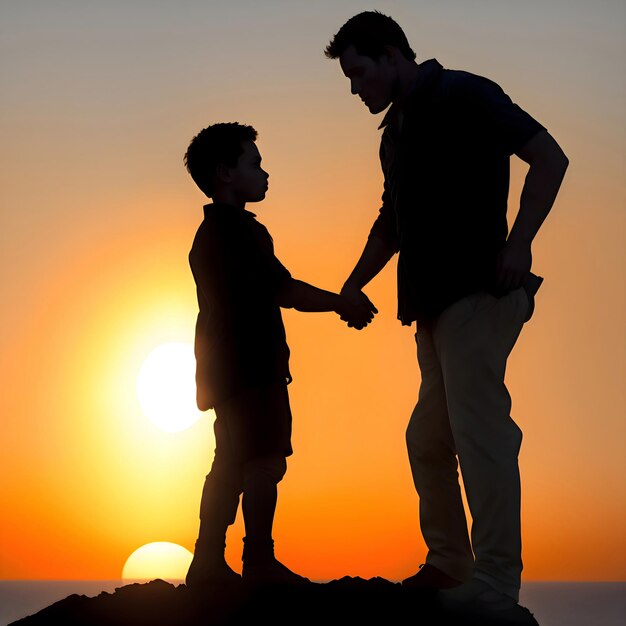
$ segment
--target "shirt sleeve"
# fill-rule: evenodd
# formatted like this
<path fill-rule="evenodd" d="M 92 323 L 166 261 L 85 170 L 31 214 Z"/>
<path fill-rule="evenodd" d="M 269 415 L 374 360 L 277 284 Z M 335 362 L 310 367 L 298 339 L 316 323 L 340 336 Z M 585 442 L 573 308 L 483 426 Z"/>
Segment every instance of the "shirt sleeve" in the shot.
<path fill-rule="evenodd" d="M 259 249 L 264 259 L 264 263 L 255 269 L 259 272 L 256 279 L 261 282 L 265 290 L 275 296 L 282 286 L 284 282 L 292 278 L 290 271 L 286 268 L 276 256 L 274 250 L 273 240 L 266 227 L 256 222 L 257 236 L 259 243 Z"/>
<path fill-rule="evenodd" d="M 476 121 L 483 126 L 487 134 L 502 151 L 509 155 L 515 154 L 534 136 L 546 128 L 519 106 L 515 104 L 499 85 L 487 78 L 463 72 L 463 77 L 459 84 L 462 96 L 468 104 L 468 108 Z"/>
<path fill-rule="evenodd" d="M 214 224 L 208 225 L 204 224 L 201 236 L 196 239 L 189 255 L 189 261 L 199 296 L 206 305 L 211 316 L 212 324 L 221 326 L 233 321 L 240 298 L 239 290 L 244 272 L 244 263 L 227 231 L 223 231 Z"/>
<path fill-rule="evenodd" d="M 369 234 L 369 238 L 376 237 L 382 240 L 396 252 L 399 250 L 399 245 L 396 222 L 396 216 L 394 208 L 392 204 L 388 181 L 385 176 L 382 198 L 382 205 L 379 210 L 379 214 L 374 222 Z M 386 157 L 384 149 L 384 145 L 381 141 L 380 154 L 381 163 L 383 163 Z M 383 173 L 386 168 L 383 167 Z"/>

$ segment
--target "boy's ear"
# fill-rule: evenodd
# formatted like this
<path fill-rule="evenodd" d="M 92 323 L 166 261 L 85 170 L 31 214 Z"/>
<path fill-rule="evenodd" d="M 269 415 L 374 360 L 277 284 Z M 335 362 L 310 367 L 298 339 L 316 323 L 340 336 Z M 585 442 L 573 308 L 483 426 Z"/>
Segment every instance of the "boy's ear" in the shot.
<path fill-rule="evenodd" d="M 215 175 L 216 179 L 222 183 L 230 183 L 232 180 L 232 173 L 230 168 L 223 164 L 218 164 L 215 171 Z"/>

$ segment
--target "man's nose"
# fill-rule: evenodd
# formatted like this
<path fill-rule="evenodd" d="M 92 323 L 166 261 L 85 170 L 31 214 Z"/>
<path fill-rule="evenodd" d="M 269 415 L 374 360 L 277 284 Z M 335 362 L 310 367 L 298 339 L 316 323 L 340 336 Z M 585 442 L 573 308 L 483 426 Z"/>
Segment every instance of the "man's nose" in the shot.
<path fill-rule="evenodd" d="M 355 80 L 351 81 L 351 91 L 352 95 L 357 95 L 359 92 L 359 86 Z"/>

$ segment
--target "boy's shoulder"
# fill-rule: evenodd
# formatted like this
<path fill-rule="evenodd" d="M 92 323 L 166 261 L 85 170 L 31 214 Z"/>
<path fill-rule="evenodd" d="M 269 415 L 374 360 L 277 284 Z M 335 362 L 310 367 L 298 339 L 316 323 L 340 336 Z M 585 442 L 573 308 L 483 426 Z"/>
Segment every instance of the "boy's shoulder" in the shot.
<path fill-rule="evenodd" d="M 204 218 L 198 228 L 198 234 L 204 234 L 209 235 L 213 233 L 225 230 L 235 230 L 244 226 L 236 208 L 222 205 L 210 204 L 203 207 L 203 212 Z"/>
<path fill-rule="evenodd" d="M 256 214 L 252 213 L 244 208 L 223 204 L 214 203 L 203 206 L 204 221 L 210 224 L 221 225 L 221 224 L 234 226 L 239 225 L 244 227 L 252 223 L 257 223 Z"/>
<path fill-rule="evenodd" d="M 221 249 L 230 247 L 239 248 L 247 244 L 249 246 L 251 242 L 257 238 L 259 231 L 267 232 L 266 228 L 256 220 L 254 214 L 244 209 L 227 205 L 210 204 L 203 206 L 204 218 L 198 227 L 192 245 L 192 251 L 203 248 L 212 243 L 220 243 L 217 248 Z"/>

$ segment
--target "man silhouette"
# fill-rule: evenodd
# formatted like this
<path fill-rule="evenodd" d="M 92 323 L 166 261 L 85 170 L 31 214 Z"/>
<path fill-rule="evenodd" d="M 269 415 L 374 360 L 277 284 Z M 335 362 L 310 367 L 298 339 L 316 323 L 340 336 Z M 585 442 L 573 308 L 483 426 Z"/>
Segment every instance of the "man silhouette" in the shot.
<path fill-rule="evenodd" d="M 419 572 L 403 581 L 403 585 L 435 592 L 438 603 L 449 611 L 504 623 L 537 624 L 528 610 L 518 604 L 522 570 L 518 454 L 523 434 L 510 416 L 511 401 L 504 382 L 506 361 L 522 328 L 534 312 L 534 297 L 543 279 L 531 273 L 531 243 L 553 205 L 569 161 L 546 129 L 517 105 L 492 80 L 466 72 L 444 69 L 435 58 L 418 63 L 403 31 L 393 19 L 373 10 L 353 16 L 342 26 L 325 49 L 327 58 L 338 59 L 354 95 L 358 95 L 373 115 L 388 110 L 379 128 L 384 128 L 379 151 L 384 178 L 382 206 L 359 259 L 341 292 L 358 303 L 364 287 L 380 272 L 394 254 L 398 253 L 398 317 L 403 325 L 415 324 L 421 381 L 418 399 L 406 432 L 409 461 L 419 499 L 420 527 L 429 551 Z M 521 196 L 518 214 L 509 232 L 507 221 L 510 156 L 514 154 L 530 165 Z M 458 476 L 460 466 L 472 521 L 470 542 Z"/>

